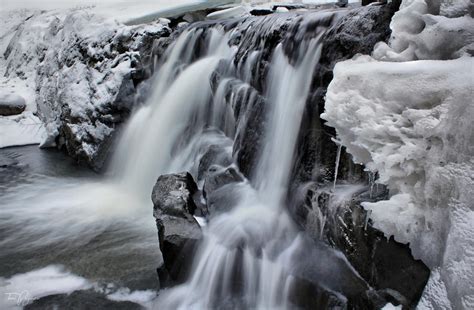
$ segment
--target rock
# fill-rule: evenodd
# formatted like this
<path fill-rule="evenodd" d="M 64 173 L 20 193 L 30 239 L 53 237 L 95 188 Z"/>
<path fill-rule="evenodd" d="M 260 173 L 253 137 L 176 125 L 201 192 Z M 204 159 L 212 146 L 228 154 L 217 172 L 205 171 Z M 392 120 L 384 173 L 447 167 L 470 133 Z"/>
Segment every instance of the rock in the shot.
<path fill-rule="evenodd" d="M 189 273 L 192 264 L 194 253 L 201 236 L 201 230 L 199 225 L 193 216 L 196 206 L 192 197 L 197 191 L 197 186 L 189 173 L 183 172 L 184 173 L 164 175 L 159 177 L 153 190 L 152 199 L 154 206 L 154 215 L 157 225 L 160 248 L 163 256 L 164 264 L 158 270 L 158 274 L 162 285 L 166 285 L 178 283 L 184 281 Z"/>
<path fill-rule="evenodd" d="M 189 173 L 185 172 L 178 174 L 173 174 L 163 175 L 159 177 L 153 189 L 152 196 L 152 200 L 155 212 L 159 211 L 164 214 L 173 216 L 186 218 L 189 215 L 193 215 L 196 207 L 192 197 L 197 190 L 197 186 L 192 177 Z"/>
<path fill-rule="evenodd" d="M 244 179 L 237 170 L 233 167 L 229 167 L 225 168 L 217 165 L 214 165 L 209 168 L 208 176 L 205 179 L 203 190 L 204 197 L 206 198 L 210 196 L 216 190 L 227 184 L 238 182 L 242 182 Z"/>
<path fill-rule="evenodd" d="M 328 30 L 324 36 L 322 53 L 318 67 L 313 78 L 312 95 L 305 108 L 300 133 L 298 138 L 297 161 L 295 168 L 293 185 L 298 186 L 309 181 L 331 182 L 334 178 L 335 161 L 338 147 L 331 139 L 336 136 L 335 130 L 325 125 L 325 121 L 319 117 L 324 110 L 326 90 L 333 77 L 333 67 L 339 61 L 351 58 L 358 53 L 370 54 L 377 42 L 388 40 L 391 32 L 390 27 L 391 18 L 398 7 L 394 4 L 372 7 L 362 7 L 351 9 Z M 367 177 L 362 166 L 354 164 L 351 157 L 342 150 L 338 177 L 353 182 L 365 181 Z"/>
<path fill-rule="evenodd" d="M 255 8 L 250 11 L 250 14 L 254 16 L 260 16 L 269 15 L 274 13 L 272 9 L 262 8 Z"/>
<path fill-rule="evenodd" d="M 88 309 L 106 309 L 129 310 L 139 310 L 144 308 L 140 305 L 129 301 L 115 301 L 108 299 L 105 295 L 98 293 L 93 290 L 83 290 L 79 291 L 76 291 L 69 294 L 59 294 L 42 297 L 25 306 L 24 310 L 44 310 L 67 309 L 87 310 Z"/>
<path fill-rule="evenodd" d="M 219 165 L 225 167 L 229 166 L 232 162 L 232 158 L 230 153 L 226 151 L 226 147 L 222 145 L 211 145 L 201 158 L 199 163 L 198 170 L 198 180 L 202 180 L 205 179 L 209 172 L 210 167 L 213 165 Z"/>
<path fill-rule="evenodd" d="M 6 93 L 2 92 L 1 94 L 0 92 L 0 115 L 5 116 L 21 114 L 25 109 L 26 107 L 26 103 L 25 99 L 21 96 L 13 93 Z"/>
<path fill-rule="evenodd" d="M 314 231 L 313 239 L 321 239 L 338 249 L 345 255 L 351 264 L 360 275 L 377 292 L 378 298 L 382 298 L 386 302 L 401 304 L 405 307 L 412 308 L 416 306 L 431 272 L 423 262 L 414 259 L 408 245 L 397 243 L 393 238 L 387 239 L 382 232 L 374 228 L 368 218 L 368 214 L 360 205 L 361 200 L 380 199 L 388 194 L 381 186 L 372 193 L 367 192 L 357 193 L 353 199 L 334 202 L 331 190 L 318 189 L 318 185 L 314 184 L 307 189 L 307 193 L 297 212 L 298 222 L 303 224 L 304 229 L 309 233 Z"/>
<path fill-rule="evenodd" d="M 220 166 L 214 165 L 210 167 L 208 176 L 205 179 L 203 190 L 204 197 L 206 198 L 207 204 L 207 209 L 210 215 L 215 215 L 219 213 L 229 211 L 239 200 L 239 192 L 235 190 L 235 183 L 244 181 L 244 177 L 237 171 L 235 167 L 230 167 L 224 168 Z M 226 186 L 231 184 L 231 186 Z"/>

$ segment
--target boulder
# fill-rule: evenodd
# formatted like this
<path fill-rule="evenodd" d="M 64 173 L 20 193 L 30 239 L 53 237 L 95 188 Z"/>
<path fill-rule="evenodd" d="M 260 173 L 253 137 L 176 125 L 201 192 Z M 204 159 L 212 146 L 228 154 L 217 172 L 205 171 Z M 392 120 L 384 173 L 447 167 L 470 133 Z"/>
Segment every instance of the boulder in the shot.
<path fill-rule="evenodd" d="M 209 172 L 210 167 L 213 165 L 228 166 L 232 163 L 232 159 L 231 155 L 226 150 L 225 145 L 211 145 L 201 158 L 199 163 L 198 170 L 198 180 L 202 180 L 206 178 L 206 177 Z"/>
<path fill-rule="evenodd" d="M 163 175 L 159 177 L 153 189 L 152 198 L 154 209 L 153 214 L 156 220 L 160 247 L 162 254 L 164 263 L 158 270 L 158 274 L 162 285 L 176 284 L 185 280 L 190 271 L 194 254 L 201 236 L 201 230 L 199 225 L 193 216 L 197 205 L 193 202 L 193 196 L 197 191 L 197 186 L 192 177 L 188 172 L 182 172 L 184 173 Z"/>
<path fill-rule="evenodd" d="M 3 116 L 15 115 L 20 114 L 24 111 L 26 107 L 26 103 L 25 99 L 21 96 L 13 93 L 0 93 L 0 115 Z"/>
<path fill-rule="evenodd" d="M 192 197 L 197 190 L 197 186 L 192 177 L 188 172 L 182 172 L 184 173 L 175 174 L 161 175 L 158 179 L 152 191 L 152 201 L 154 205 L 154 211 L 173 216 L 186 218 L 189 215 L 193 215 L 196 207 Z"/>
<path fill-rule="evenodd" d="M 220 213 L 228 211 L 238 204 L 241 193 L 233 184 L 244 181 L 244 177 L 232 166 L 226 168 L 216 165 L 214 165 L 209 168 L 209 173 L 205 180 L 203 188 L 203 193 L 207 203 L 207 208 L 209 215 L 213 216 Z"/>
<path fill-rule="evenodd" d="M 359 274 L 376 292 L 377 298 L 409 308 L 414 308 L 418 302 L 430 275 L 429 268 L 421 261 L 413 258 L 409 245 L 398 243 L 392 238 L 387 239 L 382 232 L 373 227 L 366 210 L 361 207 L 361 201 L 377 200 L 387 195 L 386 189 L 382 186 L 357 193 L 353 197 L 346 200 L 341 200 L 333 196 L 333 192 L 328 189 L 320 189 L 316 183 L 307 188 L 306 196 L 296 211 L 297 222 L 301 223 L 305 231 L 314 239 L 319 239 L 340 250 Z"/>
<path fill-rule="evenodd" d="M 220 188 L 228 184 L 238 182 L 243 182 L 244 178 L 236 169 L 236 168 L 231 166 L 226 168 L 218 165 L 214 165 L 209 168 L 207 177 L 205 179 L 203 190 L 204 197 L 207 198 L 215 191 Z"/>

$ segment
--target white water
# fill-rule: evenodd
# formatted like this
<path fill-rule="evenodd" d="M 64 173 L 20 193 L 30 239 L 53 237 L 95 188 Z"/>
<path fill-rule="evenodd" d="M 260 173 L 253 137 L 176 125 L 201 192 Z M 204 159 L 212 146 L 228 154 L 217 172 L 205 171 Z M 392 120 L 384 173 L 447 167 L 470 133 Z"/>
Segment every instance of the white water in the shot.
<path fill-rule="evenodd" d="M 163 292 L 156 303 L 157 307 L 167 309 L 207 309 L 217 307 L 246 307 L 264 309 L 285 309 L 289 307 L 289 296 L 293 279 L 286 268 L 293 265 L 293 254 L 302 244 L 287 213 L 283 210 L 282 205 L 289 179 L 298 132 L 314 69 L 319 58 L 318 39 L 313 39 L 294 67 L 284 54 L 282 47 L 278 46 L 274 53 L 268 78 L 269 84 L 267 96 L 272 108 L 268 117 L 268 129 L 266 127 L 264 148 L 257 168 L 254 188 L 247 182 L 236 186 L 240 200 L 233 210 L 213 218 L 204 231 L 204 238 L 194 263 L 192 275 L 186 283 Z M 227 81 L 223 79 L 214 99 L 214 105 L 219 104 L 220 86 L 225 87 Z M 249 63 L 254 60 L 249 56 Z"/>
<path fill-rule="evenodd" d="M 223 39 L 223 34 L 218 30 L 213 30 L 209 39 L 208 55 L 184 68 L 191 60 L 196 41 L 199 37 L 201 30 L 187 32 L 180 36 L 168 55 L 168 59 L 156 74 L 152 93 L 146 105 L 139 109 L 131 119 L 117 150 L 112 169 L 119 186 L 132 193 L 141 201 L 143 206 L 151 205 L 150 196 L 154 183 L 159 175 L 169 172 L 177 172 L 169 169 L 182 169 L 186 167 L 178 167 L 172 162 L 177 161 L 185 165 L 181 159 L 179 150 L 173 150 L 176 146 L 180 147 L 189 142 L 194 134 L 198 134 L 203 131 L 208 123 L 208 103 L 211 98 L 210 78 L 220 59 L 232 56 L 232 51 Z"/>

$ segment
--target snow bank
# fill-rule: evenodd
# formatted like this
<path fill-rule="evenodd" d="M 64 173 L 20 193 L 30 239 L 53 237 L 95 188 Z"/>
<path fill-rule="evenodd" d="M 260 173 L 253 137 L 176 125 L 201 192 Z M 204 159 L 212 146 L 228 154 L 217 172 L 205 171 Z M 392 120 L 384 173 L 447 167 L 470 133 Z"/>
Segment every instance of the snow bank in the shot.
<path fill-rule="evenodd" d="M 422 259 L 433 271 L 420 304 L 421 309 L 474 309 L 474 152 L 474 73 L 474 58 L 471 57 L 474 39 L 473 6 L 465 1 L 456 1 L 452 6 L 431 2 L 427 5 L 423 0 L 403 1 L 401 10 L 394 16 L 391 26 L 393 33 L 389 44 L 381 43 L 375 48 L 372 57 L 362 56 L 337 64 L 326 98 L 326 109 L 322 116 L 337 132 L 339 138 L 357 163 L 364 163 L 367 169 L 379 173 L 378 182 L 388 185 L 391 195 L 390 200 L 373 203 L 365 203 L 364 207 L 371 210 L 375 226 L 389 235 L 394 235 L 397 241 L 409 243 L 415 257 Z M 445 15 L 432 15 L 428 12 L 440 12 Z"/>
<path fill-rule="evenodd" d="M 0 300 L 0 308 L 5 309 L 21 309 L 28 304 L 39 298 L 50 295 L 69 293 L 78 290 L 90 289 L 92 286 L 86 279 L 70 273 L 60 266 L 55 265 L 51 265 L 46 267 L 21 274 L 15 275 L 8 279 L 0 278 L 0 293 L 2 297 Z"/>

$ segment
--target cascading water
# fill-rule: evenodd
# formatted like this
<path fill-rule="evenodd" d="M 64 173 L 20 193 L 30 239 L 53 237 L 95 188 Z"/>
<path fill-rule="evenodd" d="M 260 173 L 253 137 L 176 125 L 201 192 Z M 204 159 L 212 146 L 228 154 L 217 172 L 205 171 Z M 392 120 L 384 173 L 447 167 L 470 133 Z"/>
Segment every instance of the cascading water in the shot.
<path fill-rule="evenodd" d="M 147 102 L 137 107 L 125 128 L 106 179 L 86 173 L 83 178 L 64 172 L 62 155 L 26 148 L 0 151 L 8 157 L 6 169 L 0 164 L 1 219 L 0 224 L 0 295 L 21 288 L 33 278 L 34 299 L 44 297 L 52 303 L 59 298 L 67 303 L 78 296 L 50 296 L 78 290 L 84 301 L 109 298 L 124 299 L 123 293 L 146 307 L 162 309 L 275 309 L 300 308 L 305 309 L 378 308 L 395 299 L 405 306 L 403 293 L 417 301 L 417 292 L 386 275 L 394 270 L 404 274 L 403 279 L 415 279 L 419 270 L 410 271 L 413 265 L 407 252 L 401 252 L 393 239 L 386 242 L 381 233 L 375 230 L 359 202 L 388 194 L 373 187 L 373 176 L 369 195 L 364 186 L 348 184 L 347 156 L 337 140 L 337 150 L 319 117 L 325 92 L 335 61 L 352 56 L 350 52 L 371 49 L 381 17 L 376 7 L 351 11 L 344 9 L 283 13 L 179 25 L 171 35 L 143 47 L 147 62 L 149 52 L 158 52 L 161 56 L 153 55 L 157 72 L 152 79 L 141 83 L 139 89 L 149 89 Z M 57 276 L 74 284 L 61 289 L 61 280 L 51 290 L 48 282 Z M 404 262 L 394 268 L 385 268 L 387 264 L 397 252 Z M 151 217 L 152 193 L 162 255 L 159 251 L 155 223 Z M 185 212 L 180 213 L 181 202 L 173 199 L 186 192 Z M 370 40 L 357 37 L 359 25 L 363 34 L 370 32 Z M 159 270 L 161 290 L 157 291 L 156 266 Z M 42 156 L 54 158 L 46 165 Z M 380 270 L 375 268 L 380 259 L 384 262 Z M 421 275 L 418 280 L 420 290 L 424 284 Z M 16 163 L 15 156 L 20 156 L 22 165 Z M 162 55 L 163 45 L 171 44 Z M 382 39 L 387 35 L 388 28 L 383 30 Z M 4 285 L 4 279 L 16 283 Z M 184 174 L 187 182 L 179 182 Z M 194 265 L 188 265 L 190 256 Z"/>
<path fill-rule="evenodd" d="M 166 62 L 156 74 L 153 90 L 148 100 L 148 104 L 138 110 L 132 118 L 117 150 L 117 154 L 112 165 L 112 170 L 119 185 L 134 194 L 141 204 L 149 205 L 151 189 L 158 175 L 169 172 L 171 167 L 176 167 L 172 159 L 177 155 L 173 148 L 188 143 L 192 136 L 186 136 L 186 131 L 195 134 L 202 131 L 209 122 L 207 112 L 208 104 L 211 97 L 211 90 L 209 82 L 212 73 L 222 58 L 227 58 L 232 54 L 232 50 L 224 41 L 221 31 L 214 29 L 210 31 L 207 48 L 209 52 L 203 58 L 191 63 L 193 57 L 192 52 L 202 32 L 200 29 L 187 32 L 181 36 L 169 51 Z M 187 164 L 178 158 L 174 159 L 184 165 Z"/>
<path fill-rule="evenodd" d="M 267 83 L 265 97 L 270 107 L 264 131 L 263 149 L 251 181 L 236 184 L 233 189 L 239 197 L 230 212 L 213 216 L 204 232 L 204 238 L 194 262 L 192 274 L 186 283 L 162 292 L 156 303 L 157 307 L 169 309 L 184 308 L 197 308 L 206 309 L 215 307 L 288 308 L 295 280 L 289 267 L 295 265 L 295 253 L 302 250 L 303 241 L 283 207 L 293 161 L 295 146 L 304 109 L 310 89 L 313 74 L 321 52 L 320 35 L 324 31 L 324 26 L 308 39 L 300 41 L 300 52 L 290 58 L 286 53 L 283 45 L 279 44 L 274 51 L 266 78 Z M 236 50 L 227 44 L 235 34 L 216 27 L 207 32 L 197 28 L 185 31 L 168 51 L 166 60 L 156 75 L 153 91 L 147 105 L 141 108 L 131 120 L 121 142 L 114 164 L 119 185 L 134 193 L 144 201 L 148 200 L 151 187 L 159 174 L 189 170 L 196 176 L 196 163 L 209 146 L 215 144 L 225 144 L 229 154 L 236 127 L 245 122 L 236 123 L 236 117 L 228 103 L 243 95 L 249 103 L 256 100 L 249 83 L 253 78 L 252 71 L 258 62 L 259 52 L 255 51 L 235 67 L 234 60 Z M 223 65 L 227 67 L 212 97 L 211 74 Z M 208 47 L 197 58 L 189 52 L 203 37 Z M 242 82 L 227 99 L 228 91 L 236 77 Z M 242 119 L 250 117 L 241 111 Z M 303 33 L 308 30 L 302 26 L 299 32 Z"/>

